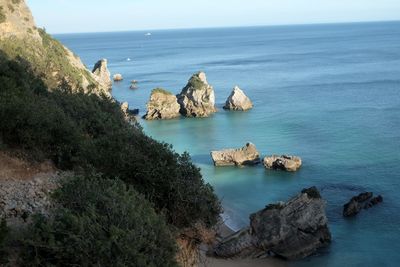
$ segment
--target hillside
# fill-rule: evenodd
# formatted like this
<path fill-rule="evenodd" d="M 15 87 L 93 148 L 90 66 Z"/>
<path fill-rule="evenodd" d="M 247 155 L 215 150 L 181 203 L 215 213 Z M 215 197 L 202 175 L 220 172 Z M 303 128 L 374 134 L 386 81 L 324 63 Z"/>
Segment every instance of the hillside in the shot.
<path fill-rule="evenodd" d="M 221 209 L 220 203 L 211 186 L 204 182 L 199 169 L 192 163 L 189 154 L 177 154 L 169 144 L 161 143 L 147 136 L 138 124 L 127 121 L 119 103 L 110 97 L 108 73 L 105 60 L 100 61 L 95 75 L 88 71 L 78 57 L 41 29 L 37 29 L 26 3 L 21 0 L 0 0 L 0 169 L 0 203 L 0 265 L 19 266 L 176 266 L 195 258 L 202 236 L 195 230 L 200 229 L 206 232 L 217 223 Z"/>
<path fill-rule="evenodd" d="M 109 95 L 110 85 L 102 82 L 85 67 L 78 56 L 77 56 L 59 42 L 46 33 L 44 29 L 37 28 L 32 15 L 24 0 L 0 0 L 0 49 L 8 58 L 17 60 L 24 65 L 29 65 L 36 75 L 41 77 L 50 90 L 61 88 L 75 92 L 83 89 L 84 92 Z"/>

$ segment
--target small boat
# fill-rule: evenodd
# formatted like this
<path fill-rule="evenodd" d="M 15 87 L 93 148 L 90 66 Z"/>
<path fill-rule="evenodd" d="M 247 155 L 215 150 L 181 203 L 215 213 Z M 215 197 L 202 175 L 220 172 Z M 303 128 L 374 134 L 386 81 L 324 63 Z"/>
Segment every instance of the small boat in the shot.
<path fill-rule="evenodd" d="M 125 59 L 128 61 L 131 61 L 131 59 L 129 58 Z"/>
<path fill-rule="evenodd" d="M 149 36 L 153 35 L 149 32 L 145 34 L 145 36 Z"/>

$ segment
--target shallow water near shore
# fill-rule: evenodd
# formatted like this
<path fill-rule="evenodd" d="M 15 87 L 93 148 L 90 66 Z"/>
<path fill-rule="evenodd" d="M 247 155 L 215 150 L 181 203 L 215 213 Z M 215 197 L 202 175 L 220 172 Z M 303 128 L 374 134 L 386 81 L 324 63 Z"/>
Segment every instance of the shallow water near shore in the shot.
<path fill-rule="evenodd" d="M 239 28 L 153 31 L 151 36 L 145 36 L 145 32 L 133 32 L 55 35 L 65 44 L 81 57 L 90 68 L 100 58 L 108 58 L 111 72 L 123 74 L 125 80 L 114 85 L 113 94 L 118 101 L 128 101 L 132 108 L 139 108 L 143 116 L 151 89 L 159 86 L 178 94 L 193 72 L 204 70 L 215 90 L 219 112 L 208 119 L 182 119 L 148 122 L 140 120 L 146 133 L 159 140 L 171 143 L 178 152 L 188 151 L 208 182 L 212 184 L 223 202 L 227 224 L 236 229 L 248 224 L 248 216 L 271 202 L 285 201 L 305 187 L 317 186 L 326 200 L 330 228 L 333 236 L 333 244 L 315 256 L 302 261 L 289 263 L 294 266 L 397 266 L 400 261 L 400 202 L 398 197 L 400 170 L 400 22 L 369 23 Z M 231 167 L 215 168 L 208 153 L 212 150 L 242 146 L 248 141 L 254 143 L 263 155 L 287 153 L 302 156 L 304 165 L 298 173 L 288 173 L 265 170 L 262 166 L 239 168 Z M 371 191 L 384 196 L 384 203 L 361 213 L 354 219 L 342 219 L 342 205 L 355 195 L 364 191 Z M 247 112 L 226 112 L 221 108 L 234 85 L 239 85 L 253 101 L 255 108 Z M 139 89 L 131 90 L 128 85 L 132 79 L 138 80 Z"/>

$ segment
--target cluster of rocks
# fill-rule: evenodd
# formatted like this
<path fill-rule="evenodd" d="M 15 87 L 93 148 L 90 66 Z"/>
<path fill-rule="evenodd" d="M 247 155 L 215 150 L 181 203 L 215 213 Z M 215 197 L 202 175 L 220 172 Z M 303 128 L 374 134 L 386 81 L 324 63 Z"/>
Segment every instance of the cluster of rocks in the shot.
<path fill-rule="evenodd" d="M 356 215 L 363 209 L 368 209 L 382 202 L 383 202 L 383 197 L 380 195 L 376 196 L 378 197 L 373 197 L 373 193 L 371 192 L 364 192 L 354 197 L 347 203 L 343 206 L 343 216 L 346 217 L 351 217 Z"/>
<path fill-rule="evenodd" d="M 198 72 L 191 77 L 186 85 L 178 95 L 176 95 L 176 99 L 173 98 L 173 94 L 163 89 L 158 88 L 152 91 L 147 107 L 147 114 L 143 117 L 148 120 L 176 118 L 180 116 L 189 117 L 196 117 L 201 118 L 208 117 L 218 111 L 215 106 L 215 93 L 213 87 L 208 83 L 205 72 Z M 227 100 L 224 109 L 243 111 L 251 109 L 253 105 L 251 101 L 240 88 L 236 86 Z M 179 111 L 176 110 L 177 105 L 179 105 Z M 169 100 L 165 101 L 167 96 Z"/>
<path fill-rule="evenodd" d="M 250 215 L 250 226 L 243 229 L 223 239 L 214 246 L 213 251 L 214 255 L 218 257 L 230 258 L 234 257 L 251 258 L 255 258 L 266 257 L 272 255 L 291 260 L 304 258 L 313 254 L 320 248 L 327 246 L 331 241 L 331 235 L 328 226 L 328 221 L 325 210 L 325 202 L 321 197 L 319 191 L 314 187 L 305 190 L 285 203 L 282 202 L 269 205 L 264 209 Z"/>
<path fill-rule="evenodd" d="M 251 143 L 247 143 L 243 148 L 235 149 L 226 149 L 218 151 L 212 151 L 211 156 L 215 166 L 230 166 L 234 165 L 238 166 L 249 165 L 254 165 L 260 163 L 260 154 L 257 149 L 255 145 Z M 302 161 L 300 157 L 294 156 L 285 155 L 279 156 L 274 155 L 265 157 L 263 161 L 264 165 L 267 169 L 282 170 L 291 172 L 296 171 L 301 167 Z"/>

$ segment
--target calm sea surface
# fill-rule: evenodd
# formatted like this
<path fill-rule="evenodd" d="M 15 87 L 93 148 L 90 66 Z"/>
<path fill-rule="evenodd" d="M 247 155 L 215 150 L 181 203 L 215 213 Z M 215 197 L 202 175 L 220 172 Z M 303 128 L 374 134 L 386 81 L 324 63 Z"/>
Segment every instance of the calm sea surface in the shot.
<path fill-rule="evenodd" d="M 248 215 L 264 207 L 267 203 L 286 200 L 306 187 L 317 186 L 326 200 L 330 227 L 333 237 L 333 244 L 318 255 L 303 261 L 290 263 L 294 266 L 400 266 L 400 22 L 348 24 L 212 29 L 153 31 L 151 36 L 145 36 L 145 32 L 134 32 L 56 35 L 59 39 L 80 56 L 89 69 L 99 58 L 108 58 L 111 73 L 122 73 L 125 78 L 123 82 L 114 85 L 113 94 L 118 101 L 128 101 L 132 108 L 139 108 L 143 116 L 151 90 L 156 87 L 163 87 L 175 93 L 180 92 L 193 72 L 204 70 L 215 90 L 219 113 L 208 119 L 179 119 L 170 121 L 140 122 L 147 133 L 156 139 L 171 143 L 178 152 L 188 151 L 208 182 L 212 184 L 223 203 L 228 224 L 236 229 L 248 224 Z M 241 168 L 214 168 L 209 155 L 210 150 L 243 146 L 248 141 L 255 143 L 262 155 L 287 153 L 302 156 L 304 167 L 297 174 L 265 170 L 262 166 Z M 354 219 L 342 219 L 342 205 L 355 195 L 364 191 L 371 191 L 384 196 L 384 203 L 360 214 Z M 234 85 L 239 85 L 254 102 L 255 108 L 246 113 L 226 112 L 221 108 Z M 129 80 L 139 80 L 139 90 L 129 90 Z"/>

